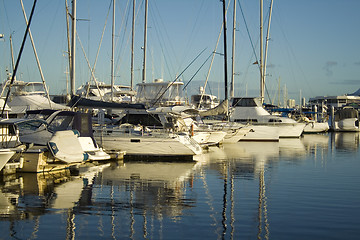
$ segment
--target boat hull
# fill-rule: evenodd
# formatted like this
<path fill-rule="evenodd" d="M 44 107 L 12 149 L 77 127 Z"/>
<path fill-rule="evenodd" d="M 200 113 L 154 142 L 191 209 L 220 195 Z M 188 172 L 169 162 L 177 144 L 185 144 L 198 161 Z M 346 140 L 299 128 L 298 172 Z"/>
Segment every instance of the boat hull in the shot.
<path fill-rule="evenodd" d="M 11 158 L 15 153 L 16 152 L 9 149 L 0 149 L 0 171 L 2 170 L 5 165 Z"/>
<path fill-rule="evenodd" d="M 333 129 L 335 131 L 337 131 L 342 132 L 340 131 L 349 132 L 359 132 L 360 130 L 358 120 L 357 118 L 347 118 L 339 121 L 335 121 L 335 125 Z"/>
<path fill-rule="evenodd" d="M 189 137 L 182 136 L 168 137 L 164 138 L 158 137 L 134 136 L 116 136 L 106 135 L 101 137 L 95 135 L 97 142 L 106 151 L 125 151 L 124 160 L 147 160 L 145 159 L 153 160 L 153 159 L 166 161 L 170 160 L 177 160 L 192 161 L 194 155 L 199 154 L 202 152 L 200 145 L 193 140 L 187 141 Z"/>
<path fill-rule="evenodd" d="M 327 132 L 329 129 L 329 124 L 326 122 L 310 122 L 308 123 L 307 123 L 304 129 L 304 133 L 316 133 Z"/>
<path fill-rule="evenodd" d="M 253 125 L 252 124 L 251 129 L 248 133 L 246 133 L 244 137 L 239 140 L 241 141 L 279 141 L 279 131 L 278 127 L 273 126 L 259 125 Z"/>

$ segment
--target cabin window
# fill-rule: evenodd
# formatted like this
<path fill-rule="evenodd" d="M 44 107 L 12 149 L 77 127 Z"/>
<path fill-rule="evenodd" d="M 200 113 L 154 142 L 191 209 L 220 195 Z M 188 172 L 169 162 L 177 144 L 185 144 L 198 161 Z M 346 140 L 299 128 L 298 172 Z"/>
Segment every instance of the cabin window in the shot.
<path fill-rule="evenodd" d="M 71 129 L 73 120 L 73 116 L 57 116 L 56 118 L 52 120 L 48 127 L 48 129 L 52 131 L 69 130 Z"/>
<path fill-rule="evenodd" d="M 237 107 L 235 106 L 244 107 L 255 107 L 259 105 L 259 104 L 256 99 L 252 98 L 234 98 L 232 104 L 232 106 Z"/>
<path fill-rule="evenodd" d="M 15 126 L 11 125 L 9 125 L 8 128 L 8 132 L 10 136 L 16 136 L 16 131 Z"/>
<path fill-rule="evenodd" d="M 282 120 L 280 119 L 269 119 L 269 122 L 282 122 Z"/>
<path fill-rule="evenodd" d="M 25 130 L 35 130 L 39 128 L 43 123 L 38 121 L 29 121 L 27 122 L 19 123 L 18 126 L 20 129 Z"/>
<path fill-rule="evenodd" d="M 258 122 L 257 119 L 235 119 L 234 122 Z"/>

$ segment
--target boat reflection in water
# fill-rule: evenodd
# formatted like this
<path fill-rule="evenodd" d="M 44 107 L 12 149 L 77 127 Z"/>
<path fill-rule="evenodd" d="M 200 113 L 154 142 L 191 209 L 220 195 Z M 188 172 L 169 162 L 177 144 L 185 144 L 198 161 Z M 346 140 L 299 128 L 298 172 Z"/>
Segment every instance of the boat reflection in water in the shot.
<path fill-rule="evenodd" d="M 331 169 L 324 170 L 321 166 L 330 166 L 331 152 L 340 149 L 349 148 L 346 154 L 353 155 L 354 150 L 359 148 L 359 133 L 327 133 L 323 134 L 306 135 L 299 139 L 282 139 L 278 142 L 241 142 L 233 144 L 224 144 L 219 147 L 211 147 L 194 162 L 116 162 L 87 169 L 74 176 L 69 170 L 51 174 L 24 174 L 10 177 L 0 183 L 0 212 L 2 219 L 0 226 L 5 238 L 9 236 L 22 239 L 41 237 L 53 234 L 55 238 L 67 239 L 80 238 L 114 238 L 147 239 L 188 238 L 267 239 L 284 231 L 296 234 L 311 225 L 318 223 L 323 204 L 324 186 L 334 178 L 326 175 Z M 300 217 L 292 215 L 301 211 L 305 215 L 317 218 L 316 222 L 309 223 Z M 319 196 L 317 187 L 312 187 L 315 176 L 322 189 Z M 281 226 L 288 220 L 287 226 L 294 229 L 285 231 Z M 309 204 L 314 207 L 307 211 Z M 301 221 L 300 231 L 297 221 Z M 312 201 L 304 202 L 304 198 Z M 319 159 L 322 164 L 316 164 Z M 311 214 L 316 210 L 316 216 Z M 46 221 L 52 219 L 52 224 Z"/>
<path fill-rule="evenodd" d="M 345 150 L 350 151 L 348 150 L 356 151 L 359 147 L 360 137 L 359 132 L 333 132 L 331 136 L 331 144 L 332 148 L 334 147 L 337 149 L 341 150 Z"/>
<path fill-rule="evenodd" d="M 223 237 L 230 234 L 230 239 L 234 238 L 235 232 L 240 230 L 236 226 L 236 222 L 256 216 L 257 230 L 257 239 L 268 239 L 270 235 L 270 223 L 268 214 L 267 191 L 267 182 L 270 178 L 272 169 L 277 165 L 280 159 L 285 159 L 296 162 L 297 160 L 302 159 L 306 156 L 306 149 L 301 139 L 280 139 L 280 142 L 241 142 L 234 144 L 224 144 L 222 148 L 212 148 L 213 152 L 210 155 L 211 160 L 209 162 L 210 168 L 213 168 L 220 172 L 223 180 L 223 192 L 222 227 L 222 231 L 217 234 Z M 241 179 L 247 182 L 251 181 L 255 188 L 248 189 Z M 243 207 L 244 201 L 250 205 L 246 208 Z M 250 228 L 252 226 L 244 226 Z M 243 227 L 240 231 L 244 231 Z"/>
<path fill-rule="evenodd" d="M 174 217 L 181 216 L 184 209 L 191 207 L 195 199 L 185 197 L 185 189 L 192 186 L 192 179 L 193 172 L 198 164 L 183 162 L 129 162 L 121 165 L 105 168 L 97 179 L 96 184 L 103 186 L 107 186 L 119 188 L 122 190 L 128 189 L 129 193 L 128 199 L 120 199 L 121 203 L 128 205 L 132 211 L 142 212 L 144 217 L 150 213 L 152 217 L 160 218 L 163 216 Z"/>
<path fill-rule="evenodd" d="M 101 170 L 101 166 L 97 166 L 96 170 L 88 168 L 86 172 L 75 175 L 68 169 L 44 173 L 25 173 L 15 174 L 8 176 L 3 176 L 5 181 L 0 182 L 0 206 L 1 216 L 11 219 L 25 219 L 44 214 L 50 209 L 57 211 L 61 211 L 65 209 L 69 209 L 75 207 L 81 197 L 84 188 L 92 182 L 97 172 Z M 107 166 L 108 164 L 103 165 Z"/>

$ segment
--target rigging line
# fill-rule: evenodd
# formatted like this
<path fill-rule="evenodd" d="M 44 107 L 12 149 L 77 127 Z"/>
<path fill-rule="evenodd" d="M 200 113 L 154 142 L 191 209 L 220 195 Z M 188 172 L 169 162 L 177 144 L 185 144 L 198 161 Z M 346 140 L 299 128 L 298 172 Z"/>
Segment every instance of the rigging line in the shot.
<path fill-rule="evenodd" d="M 188 68 L 189 67 L 193 64 L 198 57 L 200 57 L 200 55 L 208 48 L 204 48 L 188 65 L 171 83 L 156 100 L 153 105 L 154 106 L 160 99 L 165 93 L 173 84 Z"/>
<path fill-rule="evenodd" d="M 8 100 L 12 84 L 13 84 L 16 74 L 20 60 L 24 47 L 29 30 L 31 22 L 35 8 L 37 0 L 34 0 L 33 6 L 31 11 L 29 19 L 23 39 L 19 53 L 15 66 L 11 79 L 11 81 L 9 85 L 8 90 L 4 103 L 1 114 L 2 117 Z"/>
<path fill-rule="evenodd" d="M 95 58 L 94 65 L 91 71 L 94 72 L 95 72 L 95 70 L 98 58 L 100 51 L 100 50 L 102 43 L 103 38 L 107 24 L 108 19 L 111 8 L 111 0 L 109 2 L 109 6 L 108 11 L 105 22 L 102 33 L 99 44 L 97 51 L 96 57 Z M 97 81 L 95 77 L 94 78 L 92 73 L 91 75 L 90 82 L 90 84 L 93 77 L 96 84 L 97 86 Z M 88 96 L 88 92 L 87 90 L 86 97 Z"/>
<path fill-rule="evenodd" d="M 116 62 L 115 66 L 116 65 L 115 69 L 119 70 L 122 62 L 121 56 L 123 55 L 122 53 L 128 44 L 129 44 L 130 40 L 131 32 L 129 35 L 126 41 L 125 40 L 125 34 L 128 28 L 127 28 L 130 16 L 131 16 L 130 11 L 130 6 L 131 8 L 130 1 L 131 0 L 128 0 L 126 5 L 124 9 L 124 14 L 121 21 L 121 24 L 118 31 L 119 31 L 119 34 L 123 28 L 124 29 L 121 40 L 120 45 L 119 55 L 117 58 Z M 115 50 L 119 44 L 120 38 L 119 36 L 115 44 Z"/>
<path fill-rule="evenodd" d="M 206 88 L 207 84 L 210 74 L 213 63 L 215 56 L 218 45 L 222 34 L 224 25 L 223 21 L 222 20 L 221 26 L 218 37 L 215 47 L 214 52 L 213 50 L 213 55 L 209 68 L 204 85 L 204 91 L 206 91 Z M 229 0 L 228 6 L 227 6 L 225 14 L 227 14 L 228 9 L 230 5 L 230 1 Z M 210 94 L 212 94 L 210 87 L 209 86 Z M 200 102 L 202 101 L 202 98 L 201 97 Z"/>
<path fill-rule="evenodd" d="M 79 37 L 78 32 L 76 32 L 76 35 L 79 42 L 85 58 L 88 65 L 88 67 L 91 72 L 91 74 L 93 77 L 95 79 L 95 77 L 94 73 L 91 68 L 89 61 L 86 55 L 86 53 L 84 49 L 81 41 Z M 103 96 L 99 88 L 98 83 L 96 80 L 95 81 L 97 88 L 98 89 L 101 100 L 103 100 Z"/>
<path fill-rule="evenodd" d="M 172 59 L 176 59 L 176 55 L 174 50 L 171 44 L 170 45 L 170 50 L 168 50 L 168 48 L 166 44 L 164 43 L 166 42 L 170 43 L 171 41 L 167 34 L 165 34 L 165 37 L 159 29 L 158 27 L 160 24 L 157 20 L 153 14 L 153 11 L 149 11 L 152 18 L 155 24 L 154 23 L 154 28 L 156 32 L 158 41 L 159 45 L 160 43 L 160 48 L 163 56 L 165 60 L 167 55 L 168 56 L 170 53 L 175 57 L 165 61 L 168 74 L 170 76 L 172 75 L 171 72 L 175 72 L 178 70 L 171 70 L 173 71 L 170 70 L 175 68 L 169 65 L 173 65 L 171 61 Z M 155 3 L 155 10 L 159 11 L 157 8 L 157 7 Z M 162 29 L 164 29 L 166 28 L 164 24 L 161 25 L 163 25 Z M 159 17 L 161 21 L 162 24 L 162 20 L 161 17 Z M 166 56 L 165 52 L 169 52 L 168 53 Z M 165 39 L 165 38 L 169 40 L 167 42 Z M 159 12 L 158 15 L 160 16 Z M 152 6 L 151 4 L 150 8 Z M 165 33 L 167 33 L 166 30 Z"/>
<path fill-rule="evenodd" d="M 161 34 L 157 26 L 159 24 L 156 24 L 154 26 L 154 28 L 158 37 L 158 42 L 160 45 L 160 50 L 161 48 L 162 57 L 165 59 L 166 69 L 169 76 L 173 75 L 171 73 L 171 72 L 176 72 L 174 71 L 175 70 L 171 71 L 170 67 L 171 68 L 169 64 L 171 64 L 171 60 L 166 60 L 167 56 L 164 51 L 169 52 L 171 51 L 167 50 L 166 44 L 163 44 L 163 42 L 167 42 L 164 40 L 163 34 Z M 151 10 L 150 13 L 155 22 L 156 23 L 156 18 L 153 16 Z M 170 38 L 169 40 L 168 42 L 170 42 Z M 173 66 L 172 69 L 174 69 Z"/>
<path fill-rule="evenodd" d="M 185 89 L 188 85 L 190 83 L 200 70 L 210 58 L 213 54 L 212 52 L 209 56 L 198 69 L 188 82 L 183 88 L 184 91 Z"/>
<path fill-rule="evenodd" d="M 314 95 L 313 90 L 313 89 L 310 84 L 309 84 L 307 75 L 306 74 L 301 67 L 301 63 L 298 60 L 289 41 L 281 24 L 282 23 L 281 19 L 277 19 L 279 18 L 279 14 L 277 18 L 275 14 L 275 18 L 273 18 L 277 21 L 278 25 L 277 25 L 279 28 L 281 33 L 282 33 L 284 40 L 287 45 L 287 49 L 286 47 L 288 57 L 290 58 L 290 65 L 293 65 L 293 63 L 291 60 L 290 56 L 291 54 L 295 62 L 296 67 L 297 71 L 298 69 L 303 76 L 303 78 L 301 79 L 305 80 L 306 85 L 308 86 L 308 90 L 310 91 L 311 95 Z M 294 75 L 293 70 L 292 68 L 291 70 L 291 74 Z M 275 12 L 278 14 L 279 11 Z"/>
<path fill-rule="evenodd" d="M 158 8 L 156 4 L 156 2 L 154 2 L 154 9 L 155 7 L 156 12 L 159 17 L 157 18 L 154 17 L 156 16 L 153 16 L 154 22 L 158 24 L 154 26 L 156 27 L 159 26 L 162 28 L 159 28 L 164 30 L 164 34 L 159 34 L 159 36 L 162 36 L 162 40 L 165 44 L 165 42 L 169 43 L 171 55 L 172 53 L 174 57 L 174 59 L 176 59 L 175 56 L 176 56 L 174 46 L 170 43 L 172 42 L 170 37 L 169 36 L 168 32 L 165 30 L 167 29 L 166 26 L 168 25 L 165 25 Z M 179 63 L 175 65 L 178 65 L 180 70 L 180 68 L 181 68 Z M 153 11 L 150 11 L 150 13 L 151 15 Z M 157 22 L 157 19 L 159 19 L 159 22 Z M 165 48 L 167 45 L 164 44 Z M 151 4 L 151 8 L 153 5 L 153 4 Z M 164 40 L 167 39 L 167 41 Z M 179 62 L 178 60 L 177 62 Z M 177 69 L 176 71 L 178 71 Z"/>
<path fill-rule="evenodd" d="M 124 52 L 126 48 L 127 50 L 130 44 L 132 35 L 132 31 L 131 30 L 128 32 L 128 36 L 126 37 L 127 30 L 129 29 L 128 26 L 129 25 L 131 26 L 130 29 L 132 28 L 132 20 L 129 24 L 130 17 L 132 17 L 132 5 L 130 4 L 130 0 L 128 0 L 128 1 L 125 8 L 123 20 L 124 19 L 126 14 L 126 20 L 124 20 L 125 24 L 124 25 L 124 34 L 122 34 L 122 40 L 119 47 L 121 49 L 117 52 L 119 53 L 116 62 L 115 66 L 116 65 L 115 69 L 119 72 L 122 64 L 124 60 L 124 56 L 128 56 Z M 119 30 L 119 34 L 120 34 L 123 24 L 123 22 Z M 118 39 L 117 43 L 119 41 Z"/>
<path fill-rule="evenodd" d="M 251 38 L 250 33 L 245 17 L 242 7 L 239 0 L 238 1 L 239 7 L 243 18 L 247 33 L 248 33 L 248 35 L 252 48 L 255 58 L 256 61 L 258 65 L 258 66 L 260 70 L 260 66 L 257 55 L 256 54 L 255 48 L 253 42 Z"/>
<path fill-rule="evenodd" d="M 47 98 L 49 103 L 49 107 L 51 108 L 51 102 L 50 98 L 49 93 L 42 70 L 38 56 L 35 46 L 34 42 L 30 28 L 29 29 L 28 31 L 30 39 L 32 44 L 33 50 L 38 67 L 40 74 L 40 76 L 42 80 L 43 85 L 46 95 Z M 28 21 L 26 13 L 24 8 L 23 1 L 21 0 L 20 1 L 22 8 L 23 13 L 26 24 L 28 23 Z M 31 74 L 27 75 L 30 76 L 30 75 Z"/>
<path fill-rule="evenodd" d="M 198 24 L 200 17 L 201 14 L 199 13 L 203 12 L 204 7 L 205 3 L 205 0 L 203 0 L 201 3 L 200 8 L 197 12 L 195 22 L 194 24 L 191 24 L 193 27 L 190 33 L 190 38 L 189 36 L 188 41 L 186 45 L 186 49 L 190 49 L 191 44 L 195 42 L 195 41 L 192 40 L 197 38 L 195 36 L 197 32 L 198 34 L 199 32 L 200 31 L 195 31 L 195 27 L 199 28 L 198 25 Z M 184 51 L 184 59 L 186 55 Z M 189 51 L 186 52 L 189 53 Z"/>
<path fill-rule="evenodd" d="M 265 90 L 267 94 L 271 104 L 273 104 L 272 99 L 271 99 L 266 83 L 265 85 Z"/>

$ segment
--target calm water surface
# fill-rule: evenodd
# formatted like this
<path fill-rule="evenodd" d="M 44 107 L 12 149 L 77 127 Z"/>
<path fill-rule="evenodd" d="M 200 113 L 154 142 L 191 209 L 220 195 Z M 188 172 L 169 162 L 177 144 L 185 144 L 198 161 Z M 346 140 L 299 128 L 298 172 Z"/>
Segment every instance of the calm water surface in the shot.
<path fill-rule="evenodd" d="M 286 139 L 276 143 L 259 142 L 255 143 L 243 142 L 210 148 L 196 163 L 154 163 L 132 162 L 103 165 L 84 169 L 77 177 L 67 171 L 54 174 L 27 174 L 5 177 L 0 183 L 0 239 L 49 239 L 49 235 L 53 239 L 360 239 L 360 185 L 359 133 L 339 133 L 321 135 L 306 135 L 300 139 Z"/>

